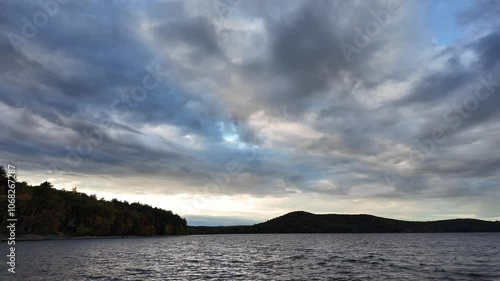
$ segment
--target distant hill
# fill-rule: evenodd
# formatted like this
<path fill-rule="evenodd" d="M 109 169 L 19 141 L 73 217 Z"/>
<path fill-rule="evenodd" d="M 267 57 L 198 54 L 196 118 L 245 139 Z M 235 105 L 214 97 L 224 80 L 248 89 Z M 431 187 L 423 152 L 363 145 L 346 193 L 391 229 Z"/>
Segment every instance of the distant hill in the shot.
<path fill-rule="evenodd" d="M 302 211 L 295 211 L 265 222 L 249 226 L 206 227 L 188 227 L 189 234 L 262 233 L 407 233 L 440 232 L 500 232 L 500 222 L 495 222 L 472 219 L 456 219 L 426 222 L 414 222 L 390 219 L 369 215 L 319 214 L 314 214 Z"/>

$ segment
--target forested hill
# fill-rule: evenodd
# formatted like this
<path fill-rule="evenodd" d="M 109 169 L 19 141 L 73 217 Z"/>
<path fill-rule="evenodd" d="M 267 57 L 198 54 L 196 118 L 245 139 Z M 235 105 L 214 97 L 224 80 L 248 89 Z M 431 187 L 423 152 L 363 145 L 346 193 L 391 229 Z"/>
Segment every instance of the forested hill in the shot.
<path fill-rule="evenodd" d="M 38 186 L 31 186 L 24 182 L 18 182 L 15 189 L 16 193 L 16 215 L 17 219 L 16 230 L 18 235 L 25 234 L 83 236 L 141 236 L 186 234 L 187 230 L 186 220 L 172 212 L 137 203 L 122 202 L 115 199 L 111 201 L 99 200 L 95 196 L 77 192 L 76 188 L 71 191 L 59 190 L 55 189 L 49 182 L 45 182 Z M 0 166 L 0 219 L 2 220 L 0 232 L 6 233 L 8 203 L 7 198 L 7 181 L 5 170 Z"/>
<path fill-rule="evenodd" d="M 471 219 L 458 219 L 424 222 L 414 222 L 390 219 L 368 215 L 321 214 L 319 215 L 301 211 L 290 213 L 263 223 L 252 226 L 255 232 L 271 232 L 275 233 L 300 232 L 329 232 L 350 233 L 357 232 L 361 233 L 394 232 L 493 232 L 491 231 L 500 232 L 500 222 L 494 222 Z"/>
<path fill-rule="evenodd" d="M 296 211 L 268 221 L 250 226 L 206 227 L 189 227 L 189 233 L 194 234 L 239 233 L 391 233 L 446 232 L 500 232 L 500 221 L 495 222 L 472 219 L 458 219 L 424 222 L 417 222 L 405 221 L 383 218 L 370 215 L 314 214 L 301 211 Z"/>

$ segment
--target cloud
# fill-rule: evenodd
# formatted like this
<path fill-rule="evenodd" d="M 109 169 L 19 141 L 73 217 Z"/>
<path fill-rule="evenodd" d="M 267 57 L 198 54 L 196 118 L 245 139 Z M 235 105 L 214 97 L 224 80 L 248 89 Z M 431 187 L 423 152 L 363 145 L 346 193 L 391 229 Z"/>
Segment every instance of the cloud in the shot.
<path fill-rule="evenodd" d="M 328 200 L 342 203 L 346 211 L 349 200 L 362 200 L 375 210 L 385 199 L 399 206 L 409 200 L 445 200 L 450 207 L 467 198 L 487 198 L 499 198 L 496 188 L 499 169 L 498 139 L 499 69 L 497 2 L 479 1 L 452 16 L 463 29 L 456 40 L 443 47 L 430 42 L 429 29 L 418 23 L 427 16 L 423 4 L 417 1 L 339 1 L 245 1 L 222 10 L 204 1 L 105 2 L 71 3 L 65 5 L 18 48 L 12 45 L 9 34 L 23 35 L 27 19 L 33 24 L 33 14 L 44 9 L 30 1 L 15 1 L 0 18 L 0 125 L 2 129 L 0 158 L 21 163 L 29 178 L 38 179 L 46 172 L 59 184 L 70 178 L 127 178 L 136 184 L 106 183 L 105 189 L 130 194 L 136 193 L 142 177 L 153 195 L 189 194 L 192 198 L 218 196 L 250 196 L 254 198 L 284 198 L 299 205 L 285 205 L 280 210 L 305 209 L 315 202 L 301 204 L 296 198 L 312 198 L 325 212 Z M 441 143 L 433 140 L 437 130 L 445 137 Z M 87 184 L 87 190 L 99 191 L 99 186 Z M 400 171 L 410 168 L 411 175 L 402 175 Z M 484 208 L 475 215 L 490 215 Z"/>

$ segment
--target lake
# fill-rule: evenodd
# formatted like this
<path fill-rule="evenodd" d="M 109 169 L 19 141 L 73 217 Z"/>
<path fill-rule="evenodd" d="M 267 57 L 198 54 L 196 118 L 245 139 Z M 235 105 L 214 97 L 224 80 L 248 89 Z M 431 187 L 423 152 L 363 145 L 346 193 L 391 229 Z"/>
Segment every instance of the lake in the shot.
<path fill-rule="evenodd" d="M 17 262 L 15 275 L 7 272 L 7 243 L 1 242 L 2 269 L 0 280 L 46 280 L 50 281 L 91 280 L 500 280 L 500 233 L 442 233 L 438 234 L 266 234 L 158 237 L 148 238 L 98 239 L 17 242 Z"/>

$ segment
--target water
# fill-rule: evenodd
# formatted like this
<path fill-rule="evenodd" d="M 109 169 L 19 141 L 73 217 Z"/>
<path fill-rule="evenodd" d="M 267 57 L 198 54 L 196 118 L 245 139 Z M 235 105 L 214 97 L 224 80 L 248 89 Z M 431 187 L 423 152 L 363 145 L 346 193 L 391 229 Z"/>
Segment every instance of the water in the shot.
<path fill-rule="evenodd" d="M 367 280 L 500 280 L 500 233 L 457 233 L 444 234 L 280 234 L 258 235 L 227 235 L 81 240 L 25 242 L 18 243 L 17 250 L 18 263 L 16 267 L 16 275 L 7 272 L 7 267 L 3 261 L 0 280 L 46 280 L 51 281 L 90 280 Z M 2 242 L 0 250 L 6 262 L 7 245 Z"/>

